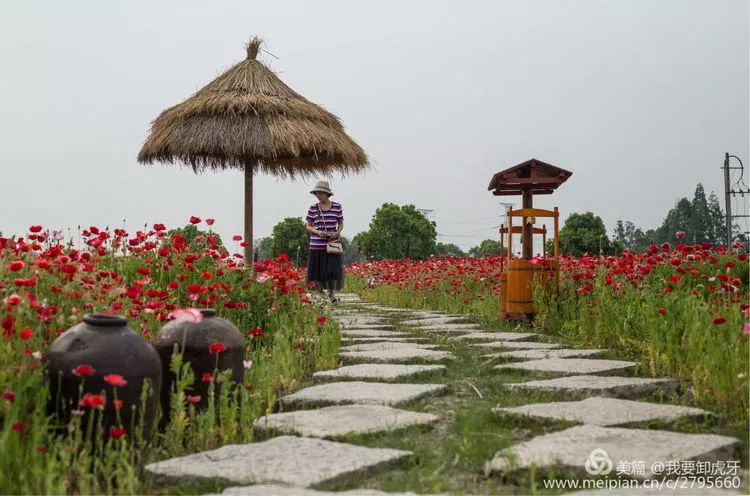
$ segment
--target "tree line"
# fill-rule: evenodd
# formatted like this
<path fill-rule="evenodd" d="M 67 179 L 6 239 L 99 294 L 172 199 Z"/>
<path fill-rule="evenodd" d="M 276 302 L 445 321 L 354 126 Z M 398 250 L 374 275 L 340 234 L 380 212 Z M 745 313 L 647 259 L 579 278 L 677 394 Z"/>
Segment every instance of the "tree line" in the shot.
<path fill-rule="evenodd" d="M 698 183 L 692 201 L 683 197 L 670 209 L 659 227 L 645 230 L 628 220 L 618 220 L 610 237 L 603 220 L 592 212 L 572 213 L 566 220 L 559 234 L 561 252 L 577 256 L 584 254 L 619 254 L 625 249 L 641 253 L 650 245 L 677 241 L 676 233 L 681 231 L 687 234 L 683 242 L 721 244 L 726 236 L 724 217 L 718 198 L 713 192 L 707 197 L 702 185 Z M 479 258 L 501 254 L 499 239 L 486 239 L 465 252 L 455 244 L 438 242 L 435 222 L 428 219 L 413 205 L 398 205 L 385 202 L 374 214 L 367 229 L 349 238 L 342 236 L 344 264 L 372 258 L 379 260 L 407 258 L 422 260 L 432 255 L 457 257 L 470 256 Z M 271 236 L 256 240 L 255 249 L 260 259 L 272 258 L 285 252 L 291 261 L 303 266 L 307 262 L 309 236 L 302 218 L 286 218 L 274 226 Z M 548 238 L 545 252 L 551 253 L 554 240 Z"/>

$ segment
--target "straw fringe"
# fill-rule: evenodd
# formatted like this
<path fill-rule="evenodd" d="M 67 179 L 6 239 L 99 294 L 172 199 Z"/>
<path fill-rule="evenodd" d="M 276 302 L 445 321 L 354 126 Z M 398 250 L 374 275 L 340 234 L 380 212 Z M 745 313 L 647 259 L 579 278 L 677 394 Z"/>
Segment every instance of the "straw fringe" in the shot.
<path fill-rule="evenodd" d="M 138 156 L 138 161 L 147 164 L 161 162 L 170 164 L 182 162 L 198 172 L 208 169 L 244 168 L 248 164 L 259 170 L 283 177 L 305 176 L 337 172 L 345 175 L 369 169 L 369 160 L 363 149 L 346 134 L 339 119 L 321 107 L 309 101 L 291 89 L 263 64 L 255 60 L 261 43 L 256 37 L 247 46 L 247 59 L 235 65 L 183 102 L 165 110 L 152 122 L 151 131 Z"/>

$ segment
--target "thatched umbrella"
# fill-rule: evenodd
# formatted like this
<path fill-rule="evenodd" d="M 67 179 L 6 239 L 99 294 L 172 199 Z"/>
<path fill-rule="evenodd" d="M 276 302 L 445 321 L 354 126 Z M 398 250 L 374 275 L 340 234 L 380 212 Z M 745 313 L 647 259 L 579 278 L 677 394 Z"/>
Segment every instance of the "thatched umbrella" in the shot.
<path fill-rule="evenodd" d="M 164 110 L 153 122 L 150 133 L 138 156 L 138 162 L 150 164 L 155 162 L 188 164 L 196 172 L 232 168 L 244 169 L 245 185 L 245 240 L 248 244 L 245 253 L 247 261 L 252 260 L 253 223 L 253 172 L 262 171 L 283 177 L 326 175 L 335 172 L 344 174 L 362 171 L 369 167 L 365 151 L 348 136 L 338 118 L 291 89 L 262 63 L 256 59 L 262 41 L 254 37 L 247 46 L 247 58 L 229 69 L 182 103 Z"/>

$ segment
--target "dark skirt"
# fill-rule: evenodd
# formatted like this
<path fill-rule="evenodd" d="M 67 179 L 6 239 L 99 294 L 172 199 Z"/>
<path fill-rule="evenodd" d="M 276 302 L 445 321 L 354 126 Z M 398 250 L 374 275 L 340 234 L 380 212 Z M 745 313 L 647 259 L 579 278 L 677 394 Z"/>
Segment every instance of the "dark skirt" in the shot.
<path fill-rule="evenodd" d="M 344 282 L 344 272 L 341 254 L 330 254 L 325 250 L 310 250 L 308 257 L 306 283 L 309 288 L 328 290 L 341 290 Z"/>

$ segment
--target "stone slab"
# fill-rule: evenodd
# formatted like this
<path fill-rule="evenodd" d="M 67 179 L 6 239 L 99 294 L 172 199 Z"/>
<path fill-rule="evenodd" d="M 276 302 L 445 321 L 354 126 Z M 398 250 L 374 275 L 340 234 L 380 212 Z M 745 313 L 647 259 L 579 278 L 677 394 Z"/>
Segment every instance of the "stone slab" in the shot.
<path fill-rule="evenodd" d="M 343 336 L 341 341 L 344 343 L 359 343 L 382 342 L 428 342 L 429 338 L 407 336 L 405 337 L 370 337 L 348 336 Z"/>
<path fill-rule="evenodd" d="M 520 341 L 538 338 L 538 334 L 534 333 L 502 332 L 475 332 L 472 333 L 451 337 L 450 340 L 496 341 Z"/>
<path fill-rule="evenodd" d="M 373 313 L 366 313 L 359 311 L 357 312 L 348 313 L 344 315 L 334 315 L 335 320 L 382 320 L 386 317 Z"/>
<path fill-rule="evenodd" d="M 367 380 L 392 381 L 419 374 L 425 373 L 440 372 L 444 373 L 446 370 L 446 365 L 417 365 L 395 364 L 355 364 L 341 367 L 333 370 L 320 371 L 313 374 L 313 379 L 318 382 L 334 380 L 345 378 Z"/>
<path fill-rule="evenodd" d="M 414 328 L 410 328 L 409 331 L 422 331 L 426 333 L 438 335 L 448 335 L 446 334 L 458 335 L 481 331 L 481 327 L 473 326 L 471 327 L 452 326 L 444 327 L 432 327 Z"/>
<path fill-rule="evenodd" d="M 207 451 L 150 464 L 145 467 L 146 471 L 158 477 L 177 479 L 182 483 L 190 479 L 217 480 L 240 484 L 261 483 L 278 483 L 306 487 L 328 481 L 339 480 L 358 475 L 411 456 L 412 452 L 392 449 L 370 448 L 312 438 L 289 436 L 279 436 L 267 441 L 242 445 L 227 445 L 215 450 Z"/>
<path fill-rule="evenodd" d="M 407 333 L 399 332 L 381 329 L 369 329 L 355 328 L 353 329 L 342 329 L 341 332 L 342 336 L 372 337 L 405 337 L 410 335 Z"/>
<path fill-rule="evenodd" d="M 374 323 L 358 322 L 356 323 L 341 323 L 340 326 L 343 329 L 391 329 L 394 327 L 392 324 L 384 323 Z"/>
<path fill-rule="evenodd" d="M 528 359 L 535 360 L 549 358 L 563 358 L 586 357 L 597 356 L 609 351 L 604 349 L 548 349 L 546 350 L 520 350 L 508 351 L 484 355 L 483 358 L 505 358 Z"/>
<path fill-rule="evenodd" d="M 416 326 L 416 328 L 421 330 L 428 331 L 441 331 L 445 329 L 452 330 L 472 330 L 481 331 L 481 327 L 477 324 L 473 323 L 452 323 L 448 322 L 446 323 L 441 323 L 433 324 L 422 326 Z"/>
<path fill-rule="evenodd" d="M 636 363 L 628 361 L 579 358 L 548 358 L 544 359 L 518 362 L 496 365 L 493 369 L 500 370 L 519 370 L 531 372 L 546 372 L 569 375 L 612 374 L 635 369 Z"/>
<path fill-rule="evenodd" d="M 350 325 L 358 323 L 367 324 L 379 324 L 388 323 L 389 319 L 381 317 L 363 317 L 358 315 L 356 316 L 344 316 L 335 318 L 336 321 L 343 325 Z"/>
<path fill-rule="evenodd" d="M 495 341 L 491 342 L 471 344 L 471 346 L 476 348 L 499 349 L 555 349 L 560 347 L 560 345 L 555 343 L 535 342 L 513 341 Z"/>
<path fill-rule="evenodd" d="M 357 344 L 348 346 L 344 346 L 339 349 L 343 352 L 370 351 L 393 351 L 407 349 L 418 349 L 429 350 L 437 348 L 439 345 L 431 344 L 423 344 L 411 342 L 386 342 L 380 341 L 380 342 Z"/>
<path fill-rule="evenodd" d="M 433 316 L 435 317 L 428 317 L 416 319 L 411 319 L 402 321 L 401 324 L 409 326 L 425 326 L 439 324 L 443 324 L 452 323 L 460 321 L 465 319 L 462 317 Z"/>
<path fill-rule="evenodd" d="M 635 460 L 645 462 L 645 474 L 632 476 L 640 478 L 653 478 L 662 475 L 651 472 L 652 464 L 656 462 L 667 464 L 670 460 L 723 461 L 735 459 L 735 451 L 739 443 L 737 439 L 725 436 L 698 434 L 686 434 L 660 430 L 634 429 L 588 425 L 581 425 L 557 432 L 540 436 L 498 452 L 485 468 L 485 473 L 498 472 L 505 473 L 514 469 L 535 467 L 545 467 L 557 464 L 574 469 L 585 470 L 585 464 L 590 458 L 594 449 L 604 450 L 611 461 L 613 470 L 621 461 L 631 462 Z M 602 457 L 593 460 L 601 466 L 605 464 Z"/>
<path fill-rule="evenodd" d="M 272 430 L 309 437 L 332 438 L 350 435 L 359 435 L 388 432 L 416 425 L 428 425 L 439 421 L 439 417 L 430 414 L 407 411 L 382 405 L 369 405 L 356 404 L 332 406 L 313 410 L 301 410 L 267 415 L 255 421 L 255 428 L 259 430 Z"/>
<path fill-rule="evenodd" d="M 417 493 L 407 492 L 384 492 L 372 489 L 358 489 L 343 491 L 330 492 L 296 487 L 266 484 L 259 484 L 250 486 L 236 486 L 225 489 L 221 494 L 225 496 L 417 496 Z"/>
<path fill-rule="evenodd" d="M 586 375 L 577 375 L 545 380 L 539 380 L 516 383 L 508 383 L 503 385 L 512 389 L 545 391 L 558 393 L 571 397 L 602 396 L 624 398 L 633 398 L 639 395 L 653 392 L 660 389 L 668 393 L 676 388 L 677 382 L 671 379 L 608 376 Z"/>
<path fill-rule="evenodd" d="M 366 361 L 382 363 L 417 361 L 426 361 L 430 362 L 456 359 L 451 352 L 416 348 L 402 348 L 404 349 L 392 350 L 356 351 L 346 351 L 340 352 L 339 358 L 352 361 Z"/>
<path fill-rule="evenodd" d="M 667 422 L 686 416 L 703 416 L 709 413 L 701 409 L 677 405 L 661 404 L 602 397 L 591 397 L 578 401 L 571 401 L 530 404 L 511 408 L 494 408 L 492 412 L 501 415 L 512 415 L 523 416 L 541 420 L 562 420 L 600 426 L 618 426 L 636 422 L 659 420 Z"/>
<path fill-rule="evenodd" d="M 280 401 L 288 406 L 302 403 L 319 405 L 328 404 L 356 404 L 393 406 L 417 400 L 427 395 L 439 393 L 447 389 L 445 384 L 398 384 L 379 382 L 346 381 L 322 384 L 305 388 L 293 394 L 282 397 Z"/>

